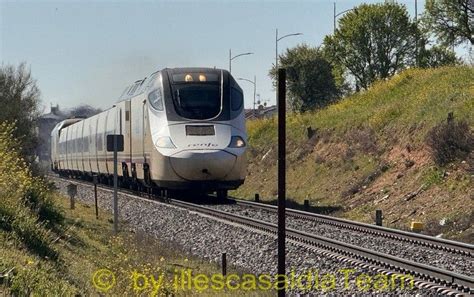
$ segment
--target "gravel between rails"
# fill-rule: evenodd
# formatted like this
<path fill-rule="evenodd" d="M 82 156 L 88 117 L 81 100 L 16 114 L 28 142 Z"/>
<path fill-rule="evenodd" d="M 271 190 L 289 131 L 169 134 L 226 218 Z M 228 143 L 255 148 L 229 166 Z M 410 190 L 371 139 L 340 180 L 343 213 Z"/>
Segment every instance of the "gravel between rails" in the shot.
<path fill-rule="evenodd" d="M 209 261 L 219 263 L 222 252 L 226 252 L 229 265 L 233 265 L 253 274 L 267 274 L 276 275 L 277 247 L 276 237 L 256 232 L 250 232 L 242 227 L 233 225 L 172 205 L 132 198 L 125 194 L 118 193 L 121 223 L 126 223 L 131 230 L 145 232 L 154 236 L 163 242 L 175 244 L 182 250 Z M 324 255 L 318 251 L 312 250 L 287 242 L 287 276 L 293 270 L 296 277 L 301 274 L 305 274 L 311 269 L 322 279 L 327 272 L 336 276 L 336 286 L 333 290 L 325 291 L 320 286 L 312 289 L 311 292 L 318 295 L 334 296 L 388 295 L 423 296 L 436 294 L 433 290 L 414 287 L 412 291 L 397 287 L 393 290 L 377 291 L 370 290 L 363 292 L 356 285 L 355 277 L 363 272 L 373 277 L 377 272 L 355 266 L 353 267 Z M 94 204 L 93 186 L 78 185 L 76 199 L 89 204 Z M 112 210 L 112 195 L 110 191 L 106 191 L 98 188 L 98 201 L 100 209 Z M 64 195 L 67 191 L 66 187 L 69 182 L 55 178 L 50 178 Z M 349 277 L 349 284 L 345 287 L 345 278 L 340 269 L 353 269 L 357 271 Z M 305 293 L 295 288 L 288 291 L 292 293 Z"/>
<path fill-rule="evenodd" d="M 433 266 L 448 270 L 469 276 L 473 276 L 474 272 L 474 259 L 469 256 L 462 255 L 418 245 L 414 243 L 396 240 L 339 227 L 333 226 L 319 222 L 287 216 L 286 220 L 288 228 L 304 231 L 366 248 L 385 253 Z M 222 204 L 220 205 L 207 205 L 209 207 L 224 211 L 274 223 L 277 223 L 277 214 L 271 211 L 234 204 Z"/>

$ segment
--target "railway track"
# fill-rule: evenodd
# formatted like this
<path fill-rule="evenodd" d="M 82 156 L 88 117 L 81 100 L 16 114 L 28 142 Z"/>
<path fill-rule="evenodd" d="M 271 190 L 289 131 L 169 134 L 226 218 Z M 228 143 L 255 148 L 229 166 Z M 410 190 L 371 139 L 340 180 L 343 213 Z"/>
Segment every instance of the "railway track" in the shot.
<path fill-rule="evenodd" d="M 419 285 L 431 286 L 439 291 L 439 293 L 447 293 L 451 289 L 470 294 L 474 293 L 474 278 L 435 267 L 418 263 L 398 257 L 374 251 L 353 245 L 298 230 L 287 228 L 286 233 L 287 239 L 296 243 L 312 248 L 327 250 L 336 257 L 341 256 L 354 264 L 362 265 L 367 264 L 379 272 L 383 272 L 390 274 L 395 272 L 413 275 L 414 277 L 418 278 Z M 198 212 L 249 227 L 258 230 L 275 235 L 277 234 L 277 225 L 262 220 L 258 220 L 219 210 L 187 202 L 177 200 L 173 200 L 172 203 Z"/>
<path fill-rule="evenodd" d="M 388 238 L 420 245 L 433 249 L 438 249 L 444 251 L 467 256 L 474 257 L 474 245 L 461 242 L 453 241 L 415 233 L 364 223 L 308 212 L 286 208 L 286 217 L 293 217 L 325 224 L 337 227 L 356 231 L 373 235 L 382 236 Z M 261 209 L 275 213 L 277 210 L 277 206 L 267 204 L 235 199 L 230 199 L 238 205 L 246 206 Z"/>
<path fill-rule="evenodd" d="M 399 274 L 412 275 L 415 279 L 415 285 L 421 288 L 430 288 L 440 294 L 452 294 L 457 295 L 474 294 L 474 281 L 472 277 L 436 267 L 416 262 L 384 253 L 379 252 L 299 230 L 287 228 L 287 240 L 310 249 L 322 250 L 325 255 L 358 266 L 371 269 L 388 275 Z M 439 248 L 448 251 L 472 256 L 472 245 L 454 242 L 417 234 L 412 234 L 407 232 L 340 219 L 294 210 L 288 210 L 288 215 L 302 217 L 313 220 L 324 220 L 329 224 L 336 224 L 350 228 L 357 228 L 368 233 L 373 232 L 388 237 Z M 266 221 L 247 217 L 205 206 L 173 199 L 169 203 L 204 215 L 216 218 L 233 224 L 237 224 L 251 230 L 268 234 L 275 237 L 277 233 L 277 225 Z M 236 204 L 245 205 L 258 208 L 264 208 L 274 212 L 274 206 L 245 201 L 235 200 Z M 151 200 L 135 193 L 127 190 L 119 190 L 124 194 L 138 199 Z M 90 186 L 90 183 L 76 180 L 73 182 Z M 100 185 L 105 191 L 111 191 L 109 187 Z M 157 204 L 158 201 L 150 200 Z"/>

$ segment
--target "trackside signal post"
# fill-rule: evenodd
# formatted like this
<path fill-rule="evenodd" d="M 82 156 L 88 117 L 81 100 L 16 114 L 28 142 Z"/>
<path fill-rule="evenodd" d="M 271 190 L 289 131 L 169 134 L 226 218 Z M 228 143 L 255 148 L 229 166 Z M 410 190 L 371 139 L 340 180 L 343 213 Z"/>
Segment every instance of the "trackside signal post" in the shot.
<path fill-rule="evenodd" d="M 286 278 L 282 276 L 285 275 L 285 250 L 286 252 L 285 243 L 285 238 L 286 234 L 285 230 L 286 192 L 286 71 L 283 67 L 278 70 L 278 90 L 277 94 L 278 114 L 278 269 L 277 269 L 279 277 L 278 278 L 278 297 L 284 297 L 286 284 L 284 282 Z"/>
<path fill-rule="evenodd" d="M 114 165 L 114 179 L 113 177 L 114 185 L 113 206 L 114 212 L 114 216 L 113 223 L 114 233 L 118 233 L 118 200 L 117 191 L 118 185 L 117 162 L 117 152 L 120 151 L 122 152 L 124 149 L 124 139 L 123 135 L 116 134 L 107 135 L 107 151 L 109 152 L 113 151 Z"/>

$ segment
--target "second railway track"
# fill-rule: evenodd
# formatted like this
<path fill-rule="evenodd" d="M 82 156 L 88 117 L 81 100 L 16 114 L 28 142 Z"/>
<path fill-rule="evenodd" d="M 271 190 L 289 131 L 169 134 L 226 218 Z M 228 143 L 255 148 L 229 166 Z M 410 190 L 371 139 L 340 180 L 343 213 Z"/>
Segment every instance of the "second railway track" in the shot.
<path fill-rule="evenodd" d="M 374 225 L 324 215 L 287 208 L 286 213 L 287 217 L 293 217 L 312 221 L 337 227 L 356 231 L 384 237 L 386 238 L 404 241 L 434 249 L 439 249 L 445 251 L 468 256 L 473 258 L 474 246 L 466 243 L 443 239 L 425 235 Z M 265 210 L 276 213 L 277 207 L 273 205 L 242 200 L 233 199 L 237 205 L 247 206 Z"/>

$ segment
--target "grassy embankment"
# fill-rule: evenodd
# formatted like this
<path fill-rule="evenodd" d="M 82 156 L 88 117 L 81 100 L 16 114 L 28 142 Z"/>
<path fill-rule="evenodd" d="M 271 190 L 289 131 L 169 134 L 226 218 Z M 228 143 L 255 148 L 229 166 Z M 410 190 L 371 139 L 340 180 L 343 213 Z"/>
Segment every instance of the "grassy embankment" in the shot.
<path fill-rule="evenodd" d="M 10 136 L 11 127 L 0 123 L 0 295 L 27 296 L 88 296 L 106 292 L 105 296 L 121 296 L 134 295 L 149 296 L 155 293 L 162 295 L 176 293 L 172 283 L 175 270 L 192 269 L 193 275 L 202 273 L 209 276 L 213 273 L 219 273 L 219 267 L 193 258 L 187 258 L 179 250 L 164 246 L 155 239 L 124 230 L 116 237 L 111 232 L 111 214 L 101 211 L 100 218 L 96 219 L 93 207 L 77 202 L 74 210 L 69 210 L 69 200 L 50 189 L 47 183 L 37 178 L 32 177 L 27 167 L 18 155 L 18 148 Z M 115 274 L 115 284 L 107 290 L 112 278 L 106 275 L 96 282 L 101 289 L 95 287 L 92 281 L 95 272 L 100 269 L 108 269 Z M 154 291 L 151 276 L 157 281 L 164 272 L 163 284 L 167 287 Z M 196 287 L 191 291 L 185 286 L 186 291 L 177 291 L 178 295 L 197 295 Z M 143 275 L 135 274 L 136 287 L 133 276 L 134 271 Z M 146 283 L 142 275 L 149 277 Z M 213 294 L 208 289 L 205 294 Z M 216 294 L 229 293 L 220 291 Z"/>
<path fill-rule="evenodd" d="M 333 205 L 343 208 L 337 215 L 357 220 L 372 222 L 375 209 L 383 209 L 386 225 L 406 228 L 411 220 L 418 220 L 426 223 L 429 233 L 436 234 L 444 231 L 446 236 L 468 238 L 472 231 L 473 209 L 465 206 L 473 204 L 472 183 L 474 163 L 472 154 L 467 160 L 460 160 L 443 167 L 437 166 L 432 159 L 430 149 L 426 144 L 427 133 L 436 125 L 446 120 L 448 112 L 453 112 L 456 120 L 467 120 L 470 126 L 474 127 L 474 69 L 470 67 L 447 67 L 445 68 L 424 70 L 416 69 L 408 70 L 386 81 L 376 83 L 370 90 L 353 95 L 320 111 L 300 115 L 294 114 L 288 116 L 287 169 L 288 196 L 299 203 L 308 198 L 313 206 Z M 257 191 L 264 199 L 271 200 L 276 198 L 277 135 L 276 118 L 248 121 L 249 145 L 249 173 L 244 186 L 232 194 L 242 197 L 252 197 Z M 315 137 L 308 139 L 306 127 L 316 129 Z M 437 224 L 442 218 L 446 218 L 444 226 Z"/>

